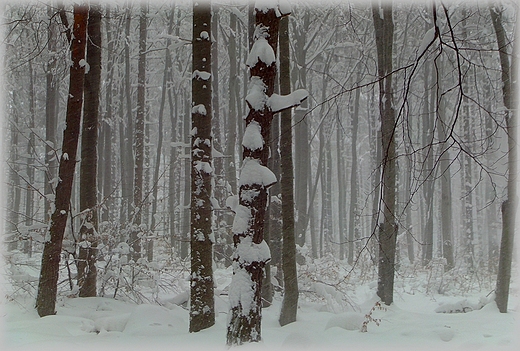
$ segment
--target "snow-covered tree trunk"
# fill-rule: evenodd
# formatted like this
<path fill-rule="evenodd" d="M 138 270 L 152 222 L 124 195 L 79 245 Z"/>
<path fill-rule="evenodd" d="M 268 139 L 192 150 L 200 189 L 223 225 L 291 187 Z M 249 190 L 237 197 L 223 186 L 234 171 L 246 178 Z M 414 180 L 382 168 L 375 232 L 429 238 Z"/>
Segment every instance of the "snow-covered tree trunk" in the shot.
<path fill-rule="evenodd" d="M 213 235 L 212 230 L 212 186 L 211 182 L 213 173 L 212 160 L 212 137 L 211 132 L 212 110 L 211 101 L 212 97 L 211 54 L 211 5 L 208 1 L 201 3 L 193 3 L 193 18 L 192 105 L 191 158 L 191 256 L 190 323 L 189 332 L 196 332 L 209 327 L 215 323 L 214 300 L 214 289 L 212 265 Z"/>
<path fill-rule="evenodd" d="M 81 115 L 83 100 L 85 69 L 85 50 L 88 13 L 88 6 L 84 4 L 74 5 L 74 16 L 73 31 L 74 37 L 71 44 L 71 58 L 69 92 L 67 101 L 66 126 L 63 136 L 62 153 L 59 164 L 59 182 L 56 189 L 55 209 L 51 217 L 49 236 L 44 245 L 44 250 L 42 256 L 42 262 L 36 301 L 37 312 L 41 317 L 55 314 L 55 308 L 59 270 L 59 265 L 64 233 L 70 207 L 70 202 L 76 162 L 77 148 L 79 140 Z"/>
<path fill-rule="evenodd" d="M 273 94 L 276 77 L 276 51 L 280 16 L 290 13 L 275 4 L 261 6 L 256 3 L 256 25 L 253 45 L 247 61 L 250 77 L 246 101 L 249 108 L 242 144 L 243 148 L 243 164 L 240 172 L 238 202 L 232 205 L 235 215 L 233 226 L 233 239 L 235 247 L 233 258 L 233 276 L 229 291 L 230 309 L 227 337 L 227 345 L 238 345 L 249 342 L 257 342 L 261 340 L 261 290 L 264 268 L 270 257 L 270 250 L 263 236 L 268 194 L 266 190 L 277 181 L 273 172 L 266 167 L 269 155 L 268 142 L 270 138 L 271 125 L 273 114 L 297 105 L 308 96 L 305 90 L 298 90 L 288 96 Z"/>

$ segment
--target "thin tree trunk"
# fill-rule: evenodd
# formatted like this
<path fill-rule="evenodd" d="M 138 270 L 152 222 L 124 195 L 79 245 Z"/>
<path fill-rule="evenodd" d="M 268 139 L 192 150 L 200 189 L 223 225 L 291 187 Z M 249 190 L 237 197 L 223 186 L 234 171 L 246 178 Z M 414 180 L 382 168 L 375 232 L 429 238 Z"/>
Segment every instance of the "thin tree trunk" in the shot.
<path fill-rule="evenodd" d="M 348 238 L 349 242 L 348 251 L 348 262 L 351 266 L 354 262 L 354 249 L 355 245 L 354 243 L 359 237 L 359 229 L 357 209 L 358 193 L 359 184 L 358 183 L 358 156 L 357 151 L 358 143 L 357 138 L 359 119 L 360 89 L 357 89 L 355 94 L 354 107 L 351 124 L 352 128 L 351 145 L 352 161 L 350 183 L 350 203 L 348 229 L 349 236 Z"/>
<path fill-rule="evenodd" d="M 85 51 L 88 11 L 88 5 L 74 5 L 74 12 L 73 37 L 71 45 L 71 59 L 69 91 L 67 103 L 66 124 L 63 137 L 62 154 L 59 165 L 59 182 L 56 189 L 55 211 L 51 217 L 50 234 L 50 239 L 45 242 L 36 301 L 36 307 L 40 317 L 55 314 L 55 308 L 60 258 L 64 233 L 70 206 L 70 201 L 76 163 L 77 148 L 79 139 L 85 72 L 85 65 L 80 64 L 80 61 L 85 59 Z"/>
<path fill-rule="evenodd" d="M 34 196 L 34 190 L 32 186 L 34 183 L 35 172 L 34 161 L 35 135 L 34 131 L 35 123 L 35 96 L 34 73 L 32 61 L 29 61 L 29 73 L 30 77 L 29 90 L 29 120 L 27 124 L 28 134 L 26 150 L 27 159 L 26 162 L 27 184 L 26 188 L 25 209 L 25 225 L 28 227 L 33 224 Z M 24 252 L 30 257 L 32 257 L 32 237 L 30 234 L 24 243 Z"/>
<path fill-rule="evenodd" d="M 279 321 L 280 325 L 282 326 L 296 321 L 299 292 L 298 288 L 296 264 L 295 226 L 294 213 L 294 190 L 292 126 L 292 110 L 286 110 L 281 113 L 280 157 L 281 176 L 282 220 L 282 264 L 284 287 L 284 293 Z M 288 25 L 290 17 L 286 16 L 280 20 L 280 35 L 279 39 L 280 59 L 280 94 L 287 95 L 291 93 L 290 75 L 289 30 Z"/>
<path fill-rule="evenodd" d="M 139 19 L 139 47 L 138 70 L 137 99 L 137 110 L 135 126 L 135 140 L 134 144 L 135 162 L 134 184 L 133 193 L 134 210 L 130 240 L 133 251 L 132 257 L 136 260 L 141 257 L 141 243 L 140 234 L 142 231 L 140 227 L 142 222 L 143 206 L 144 160 L 145 156 L 144 152 L 145 136 L 145 114 L 146 70 L 146 56 L 147 18 L 148 6 L 144 1 L 141 5 L 141 13 Z"/>

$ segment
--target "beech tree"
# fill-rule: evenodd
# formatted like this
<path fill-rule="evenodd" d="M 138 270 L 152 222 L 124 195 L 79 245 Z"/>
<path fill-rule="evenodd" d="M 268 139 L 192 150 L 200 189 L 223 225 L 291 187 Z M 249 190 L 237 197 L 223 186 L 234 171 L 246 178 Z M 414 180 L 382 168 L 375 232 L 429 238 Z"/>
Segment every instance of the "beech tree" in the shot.
<path fill-rule="evenodd" d="M 49 237 L 45 242 L 44 247 L 36 301 L 36 307 L 40 317 L 55 314 L 55 308 L 61 251 L 64 233 L 70 208 L 70 202 L 76 162 L 77 148 L 79 139 L 86 63 L 85 58 L 87 24 L 89 8 L 86 4 L 74 4 L 73 36 L 71 44 L 71 60 L 69 84 L 69 92 L 67 101 L 66 126 L 64 131 L 61 157 L 59 163 L 59 180 L 56 191 L 55 209 L 51 217 Z"/>
<path fill-rule="evenodd" d="M 379 228 L 379 251 L 378 284 L 377 294 L 386 305 L 390 305 L 393 301 L 393 292 L 395 265 L 395 257 L 397 233 L 397 225 L 395 221 L 396 181 L 396 157 L 395 134 L 395 111 L 393 105 L 392 73 L 392 56 L 394 27 L 391 3 L 378 4 L 373 0 L 372 7 L 373 21 L 374 25 L 377 51 L 377 61 L 379 85 L 379 108 L 381 127 L 382 160 L 381 161 L 382 173 Z"/>
<path fill-rule="evenodd" d="M 276 76 L 276 52 L 280 17 L 289 14 L 290 10 L 282 7 L 262 6 L 256 3 L 255 10 L 256 15 L 255 22 L 254 42 L 246 63 L 249 69 L 250 77 L 246 101 L 249 108 L 242 142 L 243 150 L 243 161 L 238 184 L 239 188 L 238 203 L 233 205 L 235 216 L 233 224 L 233 239 L 235 250 L 233 257 L 233 276 L 229 291 L 230 315 L 227 333 L 227 345 L 238 345 L 249 342 L 257 342 L 261 340 L 261 291 L 264 268 L 270 257 L 269 247 L 264 240 L 264 227 L 269 187 L 276 183 L 276 176 L 267 166 L 269 155 L 268 141 L 270 140 L 271 125 L 273 114 L 298 105 L 307 97 L 308 93 L 304 89 L 299 89 L 287 96 L 274 95 L 274 87 Z"/>
<path fill-rule="evenodd" d="M 88 70 L 85 75 L 85 98 L 81 136 L 80 190 L 80 211 L 83 217 L 80 232 L 79 252 L 78 257 L 78 284 L 81 297 L 89 297 L 96 296 L 96 280 L 97 276 L 96 265 L 96 259 L 98 239 L 97 182 L 97 163 L 98 159 L 97 150 L 101 68 L 101 13 L 99 4 L 92 4 L 89 11 L 88 26 L 87 56 Z"/>
<path fill-rule="evenodd" d="M 517 204 L 517 133 L 517 113 L 516 115 L 517 102 L 515 97 L 517 93 L 517 70 L 517 59 L 514 52 L 510 60 L 509 55 L 506 33 L 502 24 L 502 9 L 498 4 L 492 3 L 489 9 L 497 41 L 501 71 L 503 105 L 506 109 L 505 114 L 506 125 L 508 144 L 508 167 L 507 190 L 507 200 L 502 203 L 502 232 L 497 282 L 496 287 L 496 302 L 500 312 L 506 313 L 508 303 L 512 261 L 515 224 L 515 216 Z M 519 42 L 515 41 L 513 50 L 518 50 L 517 46 Z"/>
<path fill-rule="evenodd" d="M 214 287 L 212 265 L 212 254 L 214 237 L 212 231 L 212 206 L 211 202 L 212 192 L 211 178 L 213 173 L 212 160 L 212 146 L 211 123 L 212 119 L 211 40 L 211 2 L 203 2 L 193 4 L 193 32 L 192 43 L 193 47 L 192 76 L 192 111 L 191 154 L 191 249 L 190 327 L 189 332 L 196 332 L 209 327 L 215 323 L 214 300 Z"/>

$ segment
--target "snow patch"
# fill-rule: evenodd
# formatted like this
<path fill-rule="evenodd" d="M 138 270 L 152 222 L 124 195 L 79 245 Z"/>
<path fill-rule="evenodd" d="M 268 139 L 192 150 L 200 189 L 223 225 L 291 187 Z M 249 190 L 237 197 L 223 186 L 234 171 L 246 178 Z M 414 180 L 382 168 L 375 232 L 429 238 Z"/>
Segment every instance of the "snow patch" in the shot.
<path fill-rule="evenodd" d="M 276 183 L 277 179 L 274 173 L 268 168 L 260 164 L 260 160 L 249 158 L 244 159 L 244 160 L 239 179 L 239 186 L 258 184 L 267 188 Z"/>
<path fill-rule="evenodd" d="M 192 79 L 195 79 L 207 81 L 211 78 L 211 73 L 204 71 L 195 70 L 192 75 Z"/>
<path fill-rule="evenodd" d="M 201 104 L 197 105 L 192 108 L 192 114 L 197 114 L 204 115 L 204 117 L 207 113 L 207 109 L 206 111 L 205 105 Z"/>
<path fill-rule="evenodd" d="M 264 146 L 264 141 L 261 134 L 261 127 L 259 123 L 255 121 L 251 121 L 246 128 L 245 132 L 244 132 L 242 144 L 244 147 L 253 151 L 260 149 Z"/>
<path fill-rule="evenodd" d="M 300 105 L 302 101 L 304 101 L 309 95 L 306 89 L 298 89 L 288 95 L 282 95 L 274 94 L 268 98 L 267 104 L 271 109 L 273 113 L 279 112 L 286 109 Z"/>
<path fill-rule="evenodd" d="M 250 78 L 248 89 L 248 93 L 246 97 L 246 101 L 251 109 L 259 111 L 263 109 L 269 99 L 265 93 L 266 89 L 266 86 L 260 78 L 261 77 L 254 76 Z"/>
<path fill-rule="evenodd" d="M 247 59 L 246 64 L 248 67 L 252 67 L 257 64 L 258 61 L 264 62 L 268 66 L 276 62 L 275 54 L 272 48 L 264 37 L 257 38 L 252 47 Z"/>

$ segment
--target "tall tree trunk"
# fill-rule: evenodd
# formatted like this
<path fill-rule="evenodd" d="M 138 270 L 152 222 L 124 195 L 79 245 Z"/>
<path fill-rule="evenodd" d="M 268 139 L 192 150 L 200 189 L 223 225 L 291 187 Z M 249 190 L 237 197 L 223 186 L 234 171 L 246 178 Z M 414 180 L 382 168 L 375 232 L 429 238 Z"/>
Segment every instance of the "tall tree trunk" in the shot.
<path fill-rule="evenodd" d="M 70 211 L 70 201 L 76 163 L 77 148 L 79 139 L 85 72 L 85 65 L 79 62 L 85 59 L 85 51 L 88 11 L 88 6 L 83 4 L 74 6 L 73 38 L 71 45 L 71 56 L 72 64 L 70 68 L 69 92 L 67 102 L 66 125 L 63 137 L 62 154 L 59 165 L 59 182 L 56 188 L 56 195 L 55 210 L 51 216 L 50 233 L 50 239 L 44 243 L 44 247 L 36 303 L 36 307 L 40 317 L 55 314 L 55 308 L 59 270 L 59 265 L 64 233 L 68 215 Z"/>
<path fill-rule="evenodd" d="M 134 124 L 132 116 L 132 103 L 131 84 L 130 79 L 131 75 L 130 50 L 130 33 L 132 9 L 129 3 L 125 11 L 125 39 L 124 60 L 125 64 L 124 83 L 124 97 L 126 109 L 126 117 L 121 110 L 123 119 L 120 126 L 122 154 L 121 156 L 122 160 L 121 182 L 122 186 L 122 200 L 120 221 L 122 225 L 127 225 L 127 221 L 131 220 L 132 206 L 133 208 L 132 188 L 134 184 L 134 158 L 132 142 L 134 137 Z"/>
<path fill-rule="evenodd" d="M 349 243 L 348 250 L 348 262 L 351 266 L 354 262 L 354 249 L 355 245 L 354 243 L 359 237 L 358 212 L 358 158 L 357 149 L 358 145 L 357 136 L 359 120 L 359 109 L 361 89 L 357 89 L 355 94 L 354 109 L 351 124 L 352 128 L 351 145 L 352 161 L 350 183 L 350 203 L 348 228 L 348 239 Z M 357 81 L 360 81 L 360 75 Z"/>
<path fill-rule="evenodd" d="M 28 135 L 27 140 L 26 153 L 27 157 L 26 164 L 27 182 L 26 187 L 25 210 L 25 225 L 28 227 L 33 224 L 34 216 L 33 209 L 34 211 L 34 188 L 33 188 L 35 173 L 34 157 L 35 149 L 35 135 L 34 131 L 35 123 L 35 91 L 34 76 L 35 74 L 33 68 L 32 61 L 28 62 L 30 79 L 28 99 L 29 97 L 29 119 L 27 125 Z M 30 258 L 32 255 L 32 237 L 30 234 L 25 241 L 23 250 Z"/>
<path fill-rule="evenodd" d="M 393 301 L 393 291 L 395 267 L 395 258 L 397 231 L 397 225 L 395 221 L 396 179 L 395 114 L 393 106 L 392 73 L 392 56 L 394 27 L 392 15 L 392 7 L 391 3 L 379 5 L 373 0 L 372 10 L 376 41 L 379 85 L 379 107 L 381 123 L 382 167 L 382 174 L 380 215 L 382 220 L 379 231 L 379 254 L 378 287 L 377 294 L 386 305 L 390 305 Z"/>
<path fill-rule="evenodd" d="M 97 151 L 101 72 L 101 9 L 99 4 L 91 4 L 89 12 L 88 24 L 87 59 L 89 69 L 85 76 L 83 121 L 82 125 L 81 140 L 80 187 L 80 211 L 83 217 L 80 229 L 80 237 L 78 263 L 78 284 L 80 288 L 79 297 L 96 297 L 96 280 L 97 276 L 96 263 L 98 240 L 97 181 Z"/>
<path fill-rule="evenodd" d="M 215 322 L 214 299 L 214 287 L 212 266 L 213 260 L 212 205 L 211 201 L 212 193 L 212 187 L 211 180 L 213 172 L 212 159 L 212 138 L 211 123 L 212 119 L 211 52 L 211 3 L 193 4 L 193 21 L 192 102 L 191 175 L 191 254 L 190 323 L 189 332 L 196 332 L 211 327 Z"/>
<path fill-rule="evenodd" d="M 138 70 L 137 99 L 137 110 L 135 126 L 135 140 L 134 144 L 135 162 L 134 184 L 133 193 L 134 210 L 130 240 L 133 251 L 132 257 L 136 260 L 141 256 L 141 243 L 140 234 L 142 231 L 140 227 L 142 222 L 143 206 L 144 160 L 145 156 L 144 152 L 145 136 L 145 115 L 146 71 L 147 19 L 148 6 L 144 1 L 141 5 L 141 13 L 139 19 L 139 47 Z"/>
<path fill-rule="evenodd" d="M 296 264 L 295 228 L 294 211 L 294 190 L 292 126 L 292 110 L 286 110 L 281 113 L 280 157 L 281 177 L 282 221 L 282 264 L 284 287 L 284 293 L 279 321 L 280 325 L 283 326 L 296 321 L 297 310 L 299 293 L 298 288 Z M 289 17 L 285 16 L 280 21 L 280 35 L 279 39 L 280 59 L 280 92 L 283 96 L 291 93 L 290 74 L 289 27 Z"/>
<path fill-rule="evenodd" d="M 159 174 L 161 161 L 163 139 L 164 111 L 167 97 L 168 83 L 171 67 L 171 55 L 169 47 L 171 45 L 171 41 L 170 37 L 173 31 L 174 13 L 173 9 L 168 22 L 168 30 L 167 28 L 168 37 L 166 41 L 165 61 L 161 91 L 161 97 L 158 116 L 158 135 L 156 149 L 156 156 L 152 184 L 152 205 L 150 231 L 152 236 L 147 243 L 147 259 L 149 262 L 153 262 L 154 235 L 156 224 L 157 203 L 158 203 Z M 172 124 L 171 134 L 174 135 L 175 128 Z M 174 217 L 174 212 L 171 210 L 171 216 Z M 174 198 L 172 193 L 172 195 L 172 201 Z"/>
<path fill-rule="evenodd" d="M 45 163 L 47 167 L 44 185 L 44 194 L 49 197 L 53 192 L 51 181 L 56 177 L 56 168 L 57 162 L 55 153 L 56 143 L 56 131 L 57 117 L 56 102 L 58 93 L 57 88 L 57 77 L 55 76 L 56 62 L 55 52 L 56 50 L 56 34 L 57 30 L 55 22 L 52 18 L 54 14 L 51 6 L 48 6 L 47 13 L 50 19 L 48 34 L 48 39 L 47 48 L 50 56 L 46 69 L 46 101 L 45 112 L 46 120 L 45 125 L 46 129 L 45 136 L 46 140 L 45 155 Z M 46 198 L 44 204 L 44 219 L 46 223 L 50 220 L 52 200 Z"/>
<path fill-rule="evenodd" d="M 446 103 L 444 98 L 437 96 L 437 108 L 436 106 L 438 124 L 437 125 L 438 138 L 441 143 L 440 150 L 440 158 L 439 162 L 440 166 L 441 190 L 441 217 L 442 254 L 446 261 L 445 271 L 451 270 L 454 266 L 453 239 L 452 235 L 453 229 L 452 217 L 453 213 L 452 208 L 452 195 L 451 174 L 450 165 L 451 161 L 447 143 L 446 144 L 448 122 L 446 119 Z M 435 77 L 438 91 L 443 91 L 441 82 L 438 78 L 439 72 L 435 71 Z M 436 64 L 442 68 L 442 64 Z"/>
<path fill-rule="evenodd" d="M 235 247 L 233 258 L 233 276 L 229 291 L 231 309 L 227 333 L 227 345 L 238 345 L 248 342 L 257 342 L 261 340 L 261 290 L 265 264 L 270 258 L 269 248 L 263 238 L 267 199 L 267 189 L 277 181 L 273 172 L 266 167 L 269 155 L 268 142 L 270 138 L 271 124 L 274 113 L 298 105 L 306 96 L 298 96 L 296 104 L 280 106 L 276 101 L 280 102 L 278 94 L 273 100 L 274 85 L 276 78 L 276 52 L 278 37 L 278 29 L 281 10 L 267 7 L 263 9 L 256 8 L 256 21 L 255 40 L 247 62 L 250 74 L 249 89 L 246 101 L 250 108 L 246 121 L 246 126 L 242 143 L 243 147 L 243 163 L 239 180 L 239 201 L 234 210 L 236 214 L 233 225 L 233 239 Z M 281 98 L 283 102 L 290 100 Z"/>
<path fill-rule="evenodd" d="M 502 10 L 497 3 L 490 5 L 490 12 L 497 40 L 501 69 L 502 88 L 503 102 L 506 109 L 506 128 L 508 139 L 508 161 L 507 200 L 502 203 L 502 234 L 500 246 L 500 251 L 498 272 L 496 288 L 495 292 L 496 296 L 496 302 L 500 312 L 506 313 L 508 302 L 514 239 L 515 219 L 517 204 L 517 116 L 515 108 L 517 107 L 516 95 L 517 93 L 517 70 L 518 40 L 515 38 L 511 63 L 509 62 L 508 47 L 506 35 L 502 22 Z M 517 22 L 516 29 L 520 28 Z"/>
<path fill-rule="evenodd" d="M 226 178 L 230 185 L 232 194 L 237 194 L 236 157 L 235 159 L 237 135 L 237 122 L 238 118 L 236 93 L 239 88 L 238 84 L 238 76 L 236 54 L 237 56 L 236 45 L 236 35 L 237 31 L 236 16 L 232 11 L 230 14 L 230 33 L 228 49 L 228 53 L 230 64 L 229 87 L 228 91 L 229 95 L 229 109 L 228 124 L 226 150 L 226 155 L 230 157 L 229 161 L 226 168 Z"/>
<path fill-rule="evenodd" d="M 111 12 L 110 6 L 107 4 L 106 15 L 107 51 L 108 58 L 107 61 L 107 78 L 106 97 L 105 101 L 106 105 L 106 112 L 101 127 L 101 134 L 103 138 L 103 156 L 100 160 L 100 165 L 104 172 L 98 172 L 98 177 L 101 178 L 102 186 L 102 191 L 104 204 L 101 218 L 102 222 L 109 220 L 109 215 L 112 202 L 110 197 L 112 189 L 112 138 L 113 112 L 112 108 L 113 100 L 113 88 L 114 66 L 115 55 L 113 54 L 114 50 L 114 43 L 112 39 Z"/>
<path fill-rule="evenodd" d="M 424 212 L 422 217 L 424 219 L 422 260 L 424 266 L 431 262 L 433 255 L 433 207 L 434 201 L 433 197 L 434 193 L 433 164 L 433 117 L 431 113 L 429 87 L 430 64 L 427 60 L 424 65 L 424 86 L 423 107 L 422 142 L 425 152 L 422 168 L 423 179 L 423 186 Z"/>

